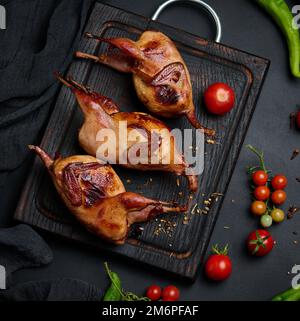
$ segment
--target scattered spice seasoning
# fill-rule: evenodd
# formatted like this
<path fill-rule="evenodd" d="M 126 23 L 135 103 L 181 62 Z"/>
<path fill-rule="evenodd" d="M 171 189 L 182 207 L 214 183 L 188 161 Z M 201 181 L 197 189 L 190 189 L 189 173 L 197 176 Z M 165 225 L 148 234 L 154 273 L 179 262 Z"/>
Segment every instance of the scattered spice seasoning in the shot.
<path fill-rule="evenodd" d="M 198 206 L 197 202 L 193 207 L 191 211 L 191 214 L 195 214 L 195 211 Z"/>
<path fill-rule="evenodd" d="M 299 149 L 295 149 L 293 152 L 293 153 L 290 159 L 291 160 L 295 159 L 298 155 L 299 155 L 300 151 Z"/>
<path fill-rule="evenodd" d="M 207 215 L 209 212 L 213 204 L 213 202 L 217 202 L 219 196 L 223 196 L 223 194 L 216 192 L 210 195 L 208 199 L 204 199 L 203 202 L 204 207 L 203 209 L 197 208 L 194 206 L 192 212 L 193 215 L 195 211 L 195 209 L 196 209 L 196 213 L 199 214 Z M 205 194 L 202 194 L 202 196 L 205 196 Z"/>
<path fill-rule="evenodd" d="M 183 225 L 188 225 L 189 221 L 188 217 L 186 215 L 183 220 Z"/>
<path fill-rule="evenodd" d="M 222 196 L 224 196 L 224 194 L 216 192 L 215 192 L 211 194 L 211 197 Z"/>
<path fill-rule="evenodd" d="M 295 215 L 300 209 L 300 208 L 293 206 L 291 206 L 288 210 L 287 217 L 288 219 L 292 219 L 294 217 L 294 213 Z"/>
<path fill-rule="evenodd" d="M 207 139 L 206 142 L 207 144 L 214 145 L 216 144 L 216 141 L 211 139 Z"/>
<path fill-rule="evenodd" d="M 177 223 L 175 222 L 173 222 L 167 219 L 160 219 L 158 226 L 155 230 L 154 233 L 154 235 L 158 236 L 162 233 L 166 234 L 169 238 L 171 238 L 175 229 L 177 225 Z"/>

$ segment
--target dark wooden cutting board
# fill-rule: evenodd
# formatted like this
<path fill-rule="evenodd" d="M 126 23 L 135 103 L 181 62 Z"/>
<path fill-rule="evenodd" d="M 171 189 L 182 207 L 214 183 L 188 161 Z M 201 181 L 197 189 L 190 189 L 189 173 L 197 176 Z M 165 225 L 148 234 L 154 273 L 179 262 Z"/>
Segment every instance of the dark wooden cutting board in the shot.
<path fill-rule="evenodd" d="M 205 169 L 200 178 L 199 190 L 191 202 L 187 222 L 182 215 L 168 215 L 144 224 L 142 234 L 135 233 L 135 228 L 124 246 L 116 246 L 106 243 L 90 234 L 77 223 L 61 202 L 45 169 L 37 157 L 24 188 L 15 216 L 17 220 L 72 240 L 87 244 L 103 250 L 107 250 L 170 272 L 185 278 L 194 279 L 198 267 L 203 257 L 222 203 L 222 197 L 218 198 L 207 215 L 192 213 L 191 209 L 196 203 L 203 209 L 203 201 L 215 192 L 225 194 L 231 176 L 262 86 L 269 66 L 268 60 L 219 44 L 211 42 L 180 30 L 155 22 L 143 17 L 112 7 L 97 3 L 92 12 L 85 30 L 106 37 L 122 36 L 137 39 L 144 30 L 151 29 L 158 30 L 169 36 L 177 45 L 190 71 L 198 117 L 204 125 L 215 128 L 219 136 L 217 145 L 205 145 Z M 137 99 L 130 75 L 117 72 L 107 67 L 74 58 L 68 73 L 78 81 L 87 84 L 102 94 L 112 98 L 123 111 L 147 111 Z M 40 146 L 53 155 L 58 151 L 64 156 L 84 153 L 78 145 L 77 134 L 83 118 L 70 89 L 62 88 Z M 141 193 L 152 198 L 164 200 L 178 199 L 183 204 L 188 197 L 186 182 L 180 179 L 180 187 L 176 182 L 176 176 L 158 172 L 138 172 L 115 168 L 129 191 Z M 202 102 L 203 92 L 208 85 L 218 81 L 226 82 L 235 89 L 237 100 L 235 109 L 224 117 L 214 117 L 205 113 Z M 82 38 L 78 50 L 96 54 L 103 49 L 97 42 Z M 172 128 L 191 128 L 185 118 L 165 121 Z M 169 236 L 158 228 L 165 230 L 168 225 L 172 225 L 172 232 Z"/>

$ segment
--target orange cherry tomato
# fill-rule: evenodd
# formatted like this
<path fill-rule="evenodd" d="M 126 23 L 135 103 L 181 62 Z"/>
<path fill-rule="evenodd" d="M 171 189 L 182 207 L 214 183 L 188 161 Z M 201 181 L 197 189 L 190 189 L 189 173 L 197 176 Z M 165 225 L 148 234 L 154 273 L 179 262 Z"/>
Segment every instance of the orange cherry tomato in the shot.
<path fill-rule="evenodd" d="M 266 204 L 264 202 L 260 201 L 254 201 L 253 203 L 252 201 L 251 208 L 251 212 L 255 215 L 260 216 L 264 214 L 266 212 L 267 208 Z"/>

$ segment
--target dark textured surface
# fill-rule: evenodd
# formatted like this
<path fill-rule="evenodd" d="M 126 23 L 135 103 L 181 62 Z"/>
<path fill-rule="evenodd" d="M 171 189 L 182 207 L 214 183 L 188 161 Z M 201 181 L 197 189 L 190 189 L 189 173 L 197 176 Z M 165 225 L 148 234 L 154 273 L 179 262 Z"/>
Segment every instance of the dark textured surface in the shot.
<path fill-rule="evenodd" d="M 268 257 L 261 259 L 253 259 L 246 254 L 244 247 L 245 238 L 251 230 L 257 227 L 257 222 L 248 213 L 249 199 L 245 166 L 256 160 L 243 148 L 238 162 L 216 226 L 210 243 L 230 243 L 234 266 L 232 278 L 222 284 L 213 284 L 207 281 L 200 275 L 193 286 L 180 282 L 146 268 L 107 255 L 99 251 L 94 251 L 80 245 L 75 246 L 47 235 L 45 236 L 54 252 L 55 258 L 53 264 L 44 269 L 22 271 L 15 274 L 15 282 L 22 282 L 27 280 L 63 277 L 81 278 L 100 287 L 107 282 L 102 265 L 104 260 L 109 259 L 112 268 L 121 274 L 126 288 L 141 293 L 151 283 L 167 284 L 174 283 L 181 288 L 183 300 L 208 300 L 255 300 L 268 300 L 276 293 L 290 287 L 291 277 L 288 273 L 294 264 L 300 263 L 299 247 L 292 242 L 299 238 L 291 233 L 300 229 L 300 217 L 295 218 L 271 229 L 272 233 L 277 240 L 277 247 Z M 274 171 L 284 171 L 290 180 L 288 191 L 289 199 L 287 205 L 299 202 L 299 185 L 294 178 L 299 175 L 299 157 L 290 162 L 290 154 L 295 147 L 299 147 L 299 132 L 289 130 L 289 113 L 295 110 L 295 106 L 299 101 L 299 82 L 290 76 L 288 65 L 288 56 L 284 39 L 272 21 L 250 0 L 213 0 L 209 1 L 218 11 L 222 19 L 224 34 L 222 43 L 272 59 L 272 64 L 246 139 L 246 143 L 251 143 L 265 150 L 267 160 Z M 162 16 L 162 21 L 203 36 L 212 36 L 211 26 L 206 18 L 195 10 L 179 6 L 182 10 L 172 9 Z M 20 170 L 10 175 L 6 191 L 1 197 L 1 207 L 3 214 L 0 218 L 2 226 L 10 224 L 18 193 L 26 175 L 27 169 L 25 164 Z M 161 1 L 126 1 L 116 0 L 104 2 L 147 16 L 151 15 Z M 183 19 L 187 14 L 190 19 Z M 230 226 L 229 230 L 223 227 Z"/>
<path fill-rule="evenodd" d="M 51 263 L 53 259 L 53 255 L 51 250 L 42 238 L 32 229 L 28 226 L 23 224 L 7 229 L 0 229 L 0 265 L 5 266 L 7 275 L 8 277 L 11 273 L 21 269 L 33 267 L 37 267 Z"/>
<path fill-rule="evenodd" d="M 183 215 L 169 214 L 144 224 L 144 230 L 138 239 L 130 236 L 125 246 L 112 246 L 90 235 L 83 227 L 76 224 L 75 220 L 70 220 L 70 214 L 63 206 L 57 195 L 44 167 L 38 157 L 25 185 L 15 216 L 17 220 L 70 239 L 120 254 L 189 279 L 194 279 L 204 255 L 211 233 L 222 203 L 222 198 L 218 197 L 211 207 L 208 215 L 192 214 L 192 209 L 197 204 L 204 209 L 203 200 L 209 198 L 212 193 L 217 192 L 224 195 L 233 170 L 261 88 L 269 65 L 269 61 L 195 37 L 177 29 L 98 3 L 92 12 L 85 30 L 104 38 L 119 37 L 129 37 L 134 39 L 145 29 L 160 30 L 173 39 L 184 58 L 191 76 L 198 119 L 206 126 L 213 126 L 218 134 L 218 144 L 205 146 L 204 172 L 200 175 L 198 191 L 190 202 L 186 180 L 180 180 L 180 187 L 176 183 L 176 177 L 159 172 L 141 172 L 117 168 L 121 180 L 126 182 L 129 177 L 131 182 L 126 190 L 138 193 L 142 192 L 148 197 L 165 201 L 175 199 L 184 205 L 189 203 L 188 224 L 184 224 Z M 82 122 L 82 114 L 72 92 L 64 86 L 61 91 L 42 140 L 41 147 L 53 156 L 57 150 L 63 155 L 74 155 L 84 153 L 78 146 L 77 134 Z M 105 66 L 94 64 L 85 60 L 75 59 L 67 73 L 73 77 L 83 79 L 85 84 L 102 94 L 113 98 L 123 111 L 128 112 L 136 110 L 146 111 L 137 98 L 129 75 L 118 73 Z M 236 104 L 232 112 L 223 117 L 212 117 L 201 108 L 203 92 L 208 85 L 217 81 L 227 82 L 235 90 Z M 106 46 L 100 45 L 96 42 L 83 38 L 79 45 L 80 50 L 94 55 L 104 51 Z M 193 129 L 186 119 L 165 120 L 169 128 Z M 161 221 L 166 219 L 175 224 L 171 236 L 164 233 L 154 235 L 158 227 L 165 224 Z M 179 197 L 179 191 L 183 196 Z"/>
<path fill-rule="evenodd" d="M 21 283 L 5 291 L 0 292 L 0 301 L 33 301 L 37 302 L 42 301 L 100 301 L 103 295 L 103 291 L 98 289 L 94 286 L 87 283 L 83 281 L 74 279 L 62 279 L 58 280 L 53 280 L 30 282 Z"/>

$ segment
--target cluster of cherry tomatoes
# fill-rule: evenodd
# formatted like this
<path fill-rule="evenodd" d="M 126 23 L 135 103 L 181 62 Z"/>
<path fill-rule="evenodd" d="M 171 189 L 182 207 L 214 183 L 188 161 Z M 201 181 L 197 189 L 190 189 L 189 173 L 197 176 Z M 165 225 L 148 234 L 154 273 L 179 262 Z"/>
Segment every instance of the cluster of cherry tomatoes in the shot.
<path fill-rule="evenodd" d="M 278 207 L 284 204 L 286 200 L 287 196 L 285 190 L 288 183 L 286 176 L 279 174 L 274 176 L 273 178 L 269 176 L 270 171 L 267 170 L 265 165 L 263 152 L 260 151 L 250 145 L 247 145 L 247 148 L 258 156 L 260 162 L 260 166 L 250 167 L 247 172 L 251 175 L 251 179 L 253 190 L 253 197 L 254 199 L 251 205 L 250 209 L 253 214 L 260 217 L 260 222 L 263 227 L 267 228 L 271 226 L 273 222 L 280 223 L 285 219 L 285 213 Z"/>
<path fill-rule="evenodd" d="M 277 207 L 283 204 L 286 200 L 287 196 L 284 190 L 287 185 L 287 180 L 286 176 L 282 175 L 277 175 L 272 178 L 269 185 L 269 180 L 268 173 L 263 170 L 257 170 L 252 175 L 252 181 L 255 186 L 253 193 L 254 200 L 251 205 L 251 212 L 255 215 L 260 216 L 260 222 L 263 227 L 270 227 L 273 221 L 279 223 L 283 221 L 285 217 L 285 213 Z"/>
<path fill-rule="evenodd" d="M 261 225 L 266 228 L 270 227 L 272 225 L 273 221 L 277 223 L 282 222 L 285 218 L 285 213 L 279 208 L 286 200 L 287 196 L 284 190 L 288 183 L 286 176 L 279 174 L 269 178 L 269 173 L 266 169 L 263 152 L 259 151 L 250 145 L 246 147 L 258 156 L 260 162 L 260 166 L 250 167 L 249 172 L 251 178 L 253 189 L 253 196 L 254 200 L 251 205 L 251 212 L 260 218 Z M 205 265 L 205 273 L 208 278 L 215 281 L 222 281 L 226 279 L 231 275 L 232 269 L 232 263 L 228 255 L 228 245 L 224 249 L 220 249 L 216 246 L 212 248 L 213 252 L 208 258 Z M 270 233 L 264 229 L 259 229 L 250 233 L 247 239 L 247 247 L 252 256 L 264 256 L 271 252 L 274 246 L 275 242 Z"/>
<path fill-rule="evenodd" d="M 157 285 L 152 285 L 147 288 L 146 295 L 151 301 L 157 301 L 161 299 L 163 301 L 178 301 L 180 296 L 180 292 L 178 288 L 172 285 L 170 285 L 162 289 Z"/>

